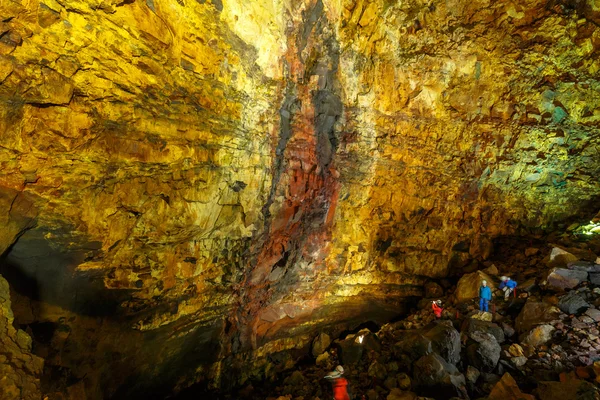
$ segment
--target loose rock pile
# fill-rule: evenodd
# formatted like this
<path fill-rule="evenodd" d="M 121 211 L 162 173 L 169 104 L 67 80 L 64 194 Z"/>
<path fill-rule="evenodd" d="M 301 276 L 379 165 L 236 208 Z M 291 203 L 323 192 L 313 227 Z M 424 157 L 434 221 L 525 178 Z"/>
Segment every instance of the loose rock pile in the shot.
<path fill-rule="evenodd" d="M 564 249 L 554 248 L 543 261 L 538 249 L 528 248 L 514 268 L 504 265 L 487 265 L 485 269 L 464 275 L 455 285 L 446 290 L 433 281 L 424 288 L 427 298 L 420 301 L 415 312 L 400 321 L 385 325 L 376 333 L 365 329 L 332 342 L 325 333 L 315 338 L 312 350 L 314 362 L 293 372 L 266 393 L 259 390 L 245 390 L 250 398 L 265 398 L 275 400 L 318 400 L 332 398 L 331 389 L 323 377 L 338 364 L 343 365 L 355 398 L 396 400 L 469 398 L 497 400 L 520 399 L 600 399 L 600 393 L 597 387 L 600 382 L 600 286 L 600 265 L 584 260 Z M 519 283 L 517 295 L 505 302 L 501 291 L 496 291 L 490 313 L 478 312 L 476 290 L 482 278 L 488 280 L 494 291 L 498 284 L 499 271 L 510 273 Z M 431 300 L 441 298 L 445 308 L 442 319 L 436 320 L 431 309 Z M 541 260 L 548 266 L 545 272 L 530 268 Z M 527 260 L 537 257 L 535 264 Z"/>

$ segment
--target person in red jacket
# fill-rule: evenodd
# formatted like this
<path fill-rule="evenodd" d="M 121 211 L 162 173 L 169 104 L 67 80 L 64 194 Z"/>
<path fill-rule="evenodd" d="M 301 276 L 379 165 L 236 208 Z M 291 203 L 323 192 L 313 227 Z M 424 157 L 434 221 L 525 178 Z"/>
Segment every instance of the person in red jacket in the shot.
<path fill-rule="evenodd" d="M 342 366 L 338 365 L 334 371 L 330 372 L 331 373 L 324 378 L 331 381 L 334 396 L 334 400 L 350 400 L 347 389 L 348 383 L 346 379 L 342 377 L 344 370 Z"/>
<path fill-rule="evenodd" d="M 432 301 L 432 309 L 437 319 L 440 319 L 442 315 L 443 309 L 441 306 L 442 303 L 441 300 L 436 300 L 438 301 Z"/>

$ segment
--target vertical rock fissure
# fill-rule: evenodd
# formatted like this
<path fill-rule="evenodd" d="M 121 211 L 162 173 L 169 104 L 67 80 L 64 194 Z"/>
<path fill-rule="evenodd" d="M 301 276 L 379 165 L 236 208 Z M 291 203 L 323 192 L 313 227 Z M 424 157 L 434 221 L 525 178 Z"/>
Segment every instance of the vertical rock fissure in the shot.
<path fill-rule="evenodd" d="M 337 74 L 339 62 L 339 47 L 334 29 L 323 12 L 323 2 L 318 0 L 303 13 L 303 19 L 287 30 L 288 50 L 285 56 L 285 92 L 280 110 L 279 133 L 272 170 L 272 183 L 267 201 L 263 208 L 264 229 L 256 235 L 256 247 L 252 250 L 246 273 L 238 295 L 235 315 L 231 322 L 231 348 L 234 358 L 243 359 L 243 353 L 260 347 L 276 329 L 277 321 L 264 322 L 260 314 L 271 308 L 276 308 L 293 293 L 301 301 L 314 295 L 316 288 L 312 287 L 314 276 L 301 276 L 299 265 L 305 263 L 316 269 L 324 268 L 323 243 L 327 241 L 330 233 L 331 216 L 337 202 L 338 186 L 334 160 L 339 141 L 336 129 L 343 110 Z"/>

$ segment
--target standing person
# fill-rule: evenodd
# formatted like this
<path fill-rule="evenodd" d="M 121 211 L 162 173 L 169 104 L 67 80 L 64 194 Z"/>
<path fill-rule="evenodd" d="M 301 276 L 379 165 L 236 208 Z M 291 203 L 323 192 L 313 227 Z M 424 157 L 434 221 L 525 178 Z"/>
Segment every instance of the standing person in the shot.
<path fill-rule="evenodd" d="M 443 309 L 441 306 L 442 302 L 441 300 L 436 300 L 438 301 L 432 301 L 432 309 L 436 318 L 436 319 L 440 319 L 442 315 Z"/>
<path fill-rule="evenodd" d="M 502 276 L 501 278 L 501 282 L 498 288 L 504 291 L 504 296 L 506 301 L 508 300 L 511 294 L 517 286 L 517 282 L 511 279 L 510 277 Z"/>
<path fill-rule="evenodd" d="M 342 366 L 338 365 L 335 370 L 329 373 L 329 375 L 325 376 L 325 379 L 331 380 L 332 388 L 333 390 L 334 400 L 351 400 L 347 390 L 348 382 L 345 378 L 342 377 L 344 370 Z"/>
<path fill-rule="evenodd" d="M 487 281 L 483 279 L 480 287 L 479 290 L 480 303 L 479 301 L 480 309 L 480 311 L 483 311 L 488 312 L 489 308 L 488 307 L 489 300 L 490 302 L 492 298 L 492 293 L 490 288 L 487 285 Z"/>

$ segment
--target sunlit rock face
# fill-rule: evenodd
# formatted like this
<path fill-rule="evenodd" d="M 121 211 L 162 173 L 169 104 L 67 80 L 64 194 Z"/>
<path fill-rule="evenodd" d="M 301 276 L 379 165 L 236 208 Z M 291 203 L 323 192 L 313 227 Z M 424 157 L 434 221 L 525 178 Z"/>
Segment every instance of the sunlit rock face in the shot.
<path fill-rule="evenodd" d="M 42 391 L 76 399 L 162 397 L 197 382 L 221 390 L 251 378 L 265 379 L 290 366 L 318 331 L 338 332 L 366 321 L 383 321 L 400 314 L 410 299 L 422 295 L 425 280 L 459 272 L 469 261 L 487 258 L 495 236 L 547 231 L 570 218 L 595 212 L 600 192 L 600 81 L 600 6 L 595 1 L 430 1 L 238 0 L 8 0 L 0 3 L 0 253 L 5 253 L 0 271 L 11 285 L 15 322 L 34 336 L 33 352 L 46 361 Z"/>

